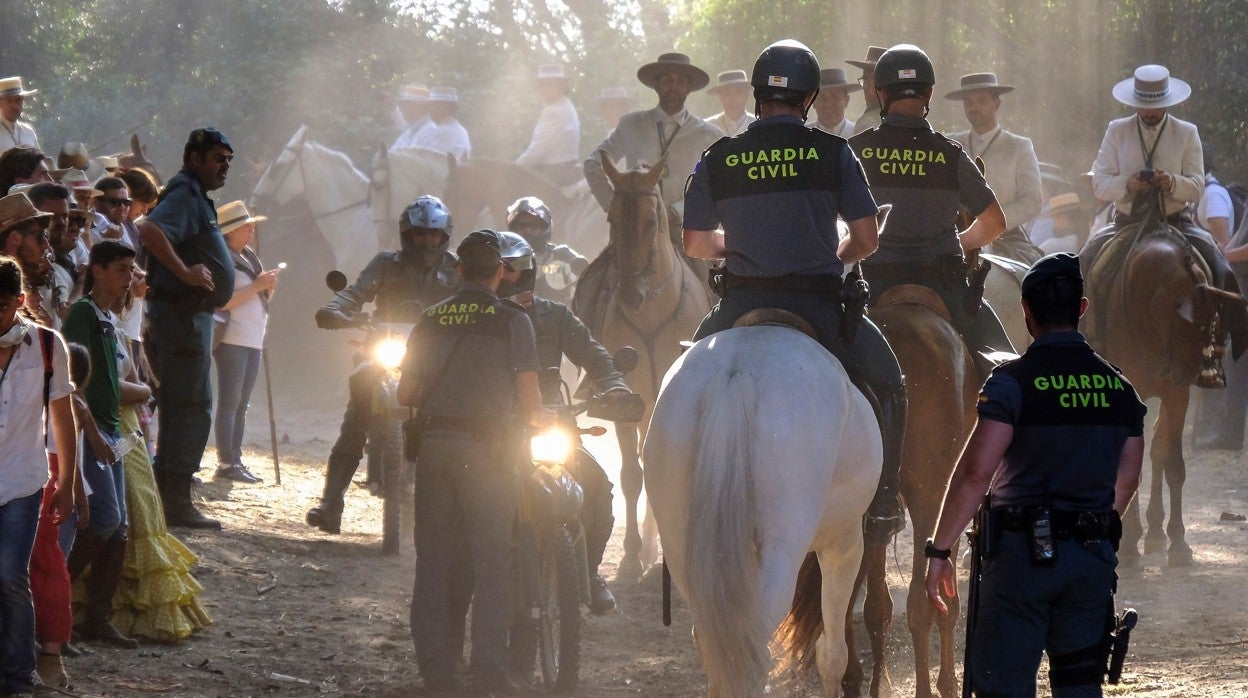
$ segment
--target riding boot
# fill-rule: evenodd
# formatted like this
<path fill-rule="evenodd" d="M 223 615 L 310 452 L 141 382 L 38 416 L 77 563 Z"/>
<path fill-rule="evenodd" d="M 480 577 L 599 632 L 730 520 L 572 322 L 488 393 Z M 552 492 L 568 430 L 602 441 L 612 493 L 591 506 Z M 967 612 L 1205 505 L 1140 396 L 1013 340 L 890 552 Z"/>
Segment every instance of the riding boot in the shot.
<path fill-rule="evenodd" d="M 905 526 L 905 515 L 900 496 L 899 475 L 902 447 L 906 424 L 906 397 L 904 385 L 877 395 L 879 403 L 878 413 L 883 445 L 883 460 L 879 483 L 874 498 L 868 508 L 864 520 L 864 540 L 869 543 L 885 543 Z"/>
<path fill-rule="evenodd" d="M 99 555 L 107 540 L 96 532 L 89 529 L 84 529 L 77 532 L 67 560 L 67 568 L 71 581 L 76 581 L 81 574 L 92 564 Z"/>
<path fill-rule="evenodd" d="M 341 519 L 345 494 L 354 476 L 360 460 L 332 450 L 327 467 L 325 484 L 320 502 L 307 512 L 306 519 L 307 524 L 330 534 L 339 534 L 341 527 Z"/>
<path fill-rule="evenodd" d="M 221 529 L 221 523 L 204 515 L 195 508 L 191 495 L 192 474 L 168 473 L 163 475 L 162 500 L 167 526 L 203 529 Z"/>
<path fill-rule="evenodd" d="M 85 640 L 102 642 L 122 649 L 134 649 L 138 647 L 138 641 L 121 633 L 111 622 L 113 599 L 120 582 L 124 566 L 126 539 L 124 533 L 117 533 L 105 542 L 93 563 L 90 577 L 86 586 L 87 594 L 87 608 L 85 616 L 76 629 Z"/>
<path fill-rule="evenodd" d="M 600 493 L 591 499 L 587 497 L 581 518 L 584 531 L 587 559 L 587 567 L 590 577 L 590 612 L 595 615 L 604 615 L 616 609 L 616 601 L 599 572 L 599 568 L 612 532 L 614 523 L 610 493 L 609 489 L 604 493 Z"/>

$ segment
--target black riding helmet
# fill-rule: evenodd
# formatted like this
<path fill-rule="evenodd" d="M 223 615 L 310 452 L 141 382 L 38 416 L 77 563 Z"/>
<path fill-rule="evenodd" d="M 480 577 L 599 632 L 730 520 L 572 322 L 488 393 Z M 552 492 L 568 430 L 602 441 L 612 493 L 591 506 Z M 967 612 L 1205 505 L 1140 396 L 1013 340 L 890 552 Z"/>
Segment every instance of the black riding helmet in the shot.
<path fill-rule="evenodd" d="M 552 238 L 553 216 L 550 210 L 540 198 L 533 196 L 524 196 L 515 201 L 508 209 L 507 223 L 509 227 L 515 227 L 516 221 L 528 219 L 536 222 L 542 226 L 540 232 L 532 236 L 523 236 L 535 248 L 544 249 Z"/>
<path fill-rule="evenodd" d="M 430 267 L 442 258 L 448 248 L 449 240 L 453 227 L 451 214 L 441 200 L 433 196 L 425 195 L 417 198 L 401 213 L 399 221 L 400 242 L 402 256 L 413 258 L 421 267 Z M 439 244 L 434 248 L 420 248 L 416 246 L 413 233 L 422 229 L 440 230 L 442 233 Z"/>
<path fill-rule="evenodd" d="M 921 96 L 924 88 L 933 86 L 935 82 L 934 68 L 929 58 L 923 50 L 913 44 L 899 44 L 890 48 L 881 55 L 875 66 L 874 79 L 876 88 L 885 90 L 891 98 L 896 99 Z"/>
<path fill-rule="evenodd" d="M 756 102 L 779 101 L 807 110 L 820 86 L 820 67 L 815 55 L 808 47 L 792 39 L 785 39 L 772 44 L 762 51 L 754 64 L 751 79 Z"/>

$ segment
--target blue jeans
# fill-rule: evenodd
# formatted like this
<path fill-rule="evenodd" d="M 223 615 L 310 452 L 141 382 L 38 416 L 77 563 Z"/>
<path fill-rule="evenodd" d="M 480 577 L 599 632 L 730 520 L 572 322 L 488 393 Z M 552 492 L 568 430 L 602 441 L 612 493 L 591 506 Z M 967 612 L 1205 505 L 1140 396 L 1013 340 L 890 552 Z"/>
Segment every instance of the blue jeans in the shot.
<path fill-rule="evenodd" d="M 99 534 L 102 538 L 107 539 L 118 533 L 125 534 L 127 525 L 127 509 L 125 491 L 124 466 L 120 459 L 110 463 L 100 463 L 84 438 L 80 443 L 82 458 L 82 470 L 81 475 L 91 490 L 88 496 L 89 512 L 88 529 Z M 103 434 L 104 439 L 111 445 L 115 446 L 119 438 L 114 436 Z M 70 526 L 76 526 L 76 516 Z"/>
<path fill-rule="evenodd" d="M 223 343 L 214 350 L 217 373 L 217 401 L 214 420 L 215 440 L 219 464 L 225 465 L 241 463 L 242 443 L 250 397 L 256 381 L 261 361 L 261 349 Z"/>
<path fill-rule="evenodd" d="M 29 565 L 38 524 L 42 491 L 27 496 L 12 500 L 0 507 L 0 693 L 29 692 L 33 687 L 32 676 L 36 663 L 35 644 L 35 617 L 29 577 Z"/>

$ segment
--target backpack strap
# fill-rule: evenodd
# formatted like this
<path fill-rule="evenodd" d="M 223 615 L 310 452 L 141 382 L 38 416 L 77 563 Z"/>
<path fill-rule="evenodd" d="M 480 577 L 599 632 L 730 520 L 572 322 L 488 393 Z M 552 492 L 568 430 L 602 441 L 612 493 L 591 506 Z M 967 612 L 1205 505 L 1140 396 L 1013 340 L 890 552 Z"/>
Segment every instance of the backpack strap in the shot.
<path fill-rule="evenodd" d="M 43 399 L 45 422 L 45 447 L 47 444 L 50 429 L 50 388 L 53 375 L 53 366 L 52 361 L 54 336 L 52 330 L 41 326 L 38 328 L 44 367 L 44 376 Z"/>

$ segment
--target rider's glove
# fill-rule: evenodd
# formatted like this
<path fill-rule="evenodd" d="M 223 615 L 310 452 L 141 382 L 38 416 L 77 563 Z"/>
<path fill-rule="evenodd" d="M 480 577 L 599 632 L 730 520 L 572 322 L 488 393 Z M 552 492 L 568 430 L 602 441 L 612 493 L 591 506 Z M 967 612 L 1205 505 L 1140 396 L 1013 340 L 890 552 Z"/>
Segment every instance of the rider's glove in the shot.
<path fill-rule="evenodd" d="M 315 318 L 318 328 L 332 330 L 356 327 L 367 322 L 368 318 L 364 313 L 354 316 L 349 315 L 335 308 L 323 307 L 317 310 Z"/>

